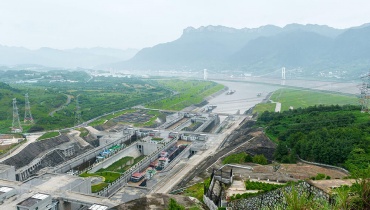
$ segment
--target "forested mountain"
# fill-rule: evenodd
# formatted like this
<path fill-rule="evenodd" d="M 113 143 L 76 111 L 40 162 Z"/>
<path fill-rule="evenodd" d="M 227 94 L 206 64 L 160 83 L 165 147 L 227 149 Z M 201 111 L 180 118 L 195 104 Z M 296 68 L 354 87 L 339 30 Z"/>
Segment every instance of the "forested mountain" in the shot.
<path fill-rule="evenodd" d="M 108 48 L 102 48 L 98 47 L 94 48 L 78 48 L 66 50 L 60 50 L 49 48 L 41 48 L 37 50 L 31 50 L 21 47 L 12 47 L 4 46 L 0 45 L 0 65 L 8 66 L 28 64 L 37 65 L 41 65 L 51 67 L 58 67 L 71 68 L 80 67 L 91 68 L 102 64 L 116 62 L 129 59 L 133 57 L 136 54 L 137 50 L 133 49 L 123 50 Z"/>
<path fill-rule="evenodd" d="M 258 73 L 270 71 L 284 66 L 288 68 L 301 68 L 309 72 L 330 71 L 367 71 L 370 63 L 370 38 L 370 25 L 345 29 L 335 29 L 327 26 L 290 24 L 282 28 L 270 25 L 252 29 L 236 29 L 219 26 L 209 26 L 196 29 L 190 28 L 185 29 L 181 37 L 177 40 L 141 50 L 130 60 L 113 64 L 105 67 L 112 67 L 118 69 L 158 69 L 162 70 L 171 69 L 202 69 L 206 68 L 216 70 L 238 70 Z"/>

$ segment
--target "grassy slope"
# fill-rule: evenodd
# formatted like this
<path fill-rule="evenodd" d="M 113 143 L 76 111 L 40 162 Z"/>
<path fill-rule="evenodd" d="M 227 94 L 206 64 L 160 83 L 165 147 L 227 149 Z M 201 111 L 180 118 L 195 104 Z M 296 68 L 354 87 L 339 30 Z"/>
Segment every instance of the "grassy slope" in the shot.
<path fill-rule="evenodd" d="M 282 105 L 281 111 L 288 110 L 291 105 L 295 109 L 300 107 L 303 108 L 310 106 L 322 104 L 323 105 L 342 105 L 351 104 L 355 105 L 358 104 L 358 99 L 354 96 L 347 96 L 338 94 L 326 93 L 317 91 L 303 90 L 284 88 L 278 90 L 273 93 L 270 99 L 275 102 L 279 102 L 283 104 Z M 266 103 L 264 104 L 259 104 L 254 108 L 254 112 L 261 113 L 265 111 L 274 111 L 276 104 L 274 103 Z"/>
<path fill-rule="evenodd" d="M 208 81 L 194 81 L 172 80 L 163 80 L 158 82 L 164 86 L 179 93 L 171 97 L 153 103 L 149 103 L 148 106 L 149 108 L 153 108 L 169 110 L 180 110 L 188 106 L 202 102 L 204 98 L 223 89 L 224 87 L 223 85 Z"/>

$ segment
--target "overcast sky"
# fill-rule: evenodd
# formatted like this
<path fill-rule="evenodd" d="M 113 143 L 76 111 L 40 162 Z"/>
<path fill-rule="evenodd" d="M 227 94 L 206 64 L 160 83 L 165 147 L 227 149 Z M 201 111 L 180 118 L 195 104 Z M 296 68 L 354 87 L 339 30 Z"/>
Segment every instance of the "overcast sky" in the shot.
<path fill-rule="evenodd" d="M 124 49 L 129 48 L 139 48 L 149 47 L 159 43 L 168 42 L 176 39 L 181 36 L 183 29 L 189 26 L 197 27 L 209 25 L 222 25 L 237 28 L 253 28 L 268 24 L 283 26 L 290 23 L 312 24 L 323 24 L 338 28 L 343 28 L 359 25 L 370 22 L 370 0 L 232 0 L 87 0 L 0 0 L 0 45 L 19 46 L 35 49 L 42 47 L 49 47 L 63 49 L 78 47 L 111 47 Z"/>

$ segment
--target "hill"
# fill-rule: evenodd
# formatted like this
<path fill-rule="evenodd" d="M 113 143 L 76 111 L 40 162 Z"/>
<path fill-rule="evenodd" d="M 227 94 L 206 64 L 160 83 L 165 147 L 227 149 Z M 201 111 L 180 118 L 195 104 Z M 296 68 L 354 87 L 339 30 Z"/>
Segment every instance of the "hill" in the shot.
<path fill-rule="evenodd" d="M 122 50 L 118 49 L 95 47 L 97 48 L 78 48 L 65 50 L 61 50 L 50 48 L 41 48 L 37 50 L 30 50 L 25 48 L 19 47 L 11 47 L 0 45 L 0 66 L 9 66 L 29 64 L 46 66 L 51 67 L 56 67 L 73 68 L 78 67 L 91 68 L 102 64 L 116 62 L 129 59 L 133 57 L 136 54 L 137 50 L 133 49 Z"/>
<path fill-rule="evenodd" d="M 370 40 L 365 38 L 370 35 L 370 25 L 345 29 L 336 29 L 328 26 L 307 24 L 309 25 L 291 24 L 282 28 L 275 26 L 269 25 L 253 29 L 237 29 L 220 26 L 209 26 L 196 29 L 191 27 L 185 29 L 181 37 L 171 42 L 159 44 L 153 47 L 142 49 L 130 60 L 105 66 L 110 68 L 121 69 L 158 69 L 162 70 L 183 69 L 188 69 L 239 70 L 246 72 L 252 72 L 256 75 L 263 72 L 269 72 L 283 66 L 290 68 L 302 68 L 308 75 L 315 74 L 321 71 L 367 71 L 370 63 L 369 52 Z"/>

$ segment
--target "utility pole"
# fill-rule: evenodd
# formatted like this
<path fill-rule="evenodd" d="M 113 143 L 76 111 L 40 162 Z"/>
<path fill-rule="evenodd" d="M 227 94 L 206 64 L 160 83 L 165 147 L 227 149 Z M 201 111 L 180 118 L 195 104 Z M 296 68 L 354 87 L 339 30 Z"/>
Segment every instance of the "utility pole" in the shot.
<path fill-rule="evenodd" d="M 30 105 L 28 93 L 26 93 L 25 96 L 25 110 L 24 123 L 27 123 L 28 122 L 32 124 L 34 123 L 33 117 L 32 117 Z"/>
<path fill-rule="evenodd" d="M 21 126 L 19 117 L 18 110 L 16 103 L 16 98 L 13 98 L 13 117 L 12 128 L 11 128 L 13 133 L 17 133 L 22 132 L 22 126 Z"/>

